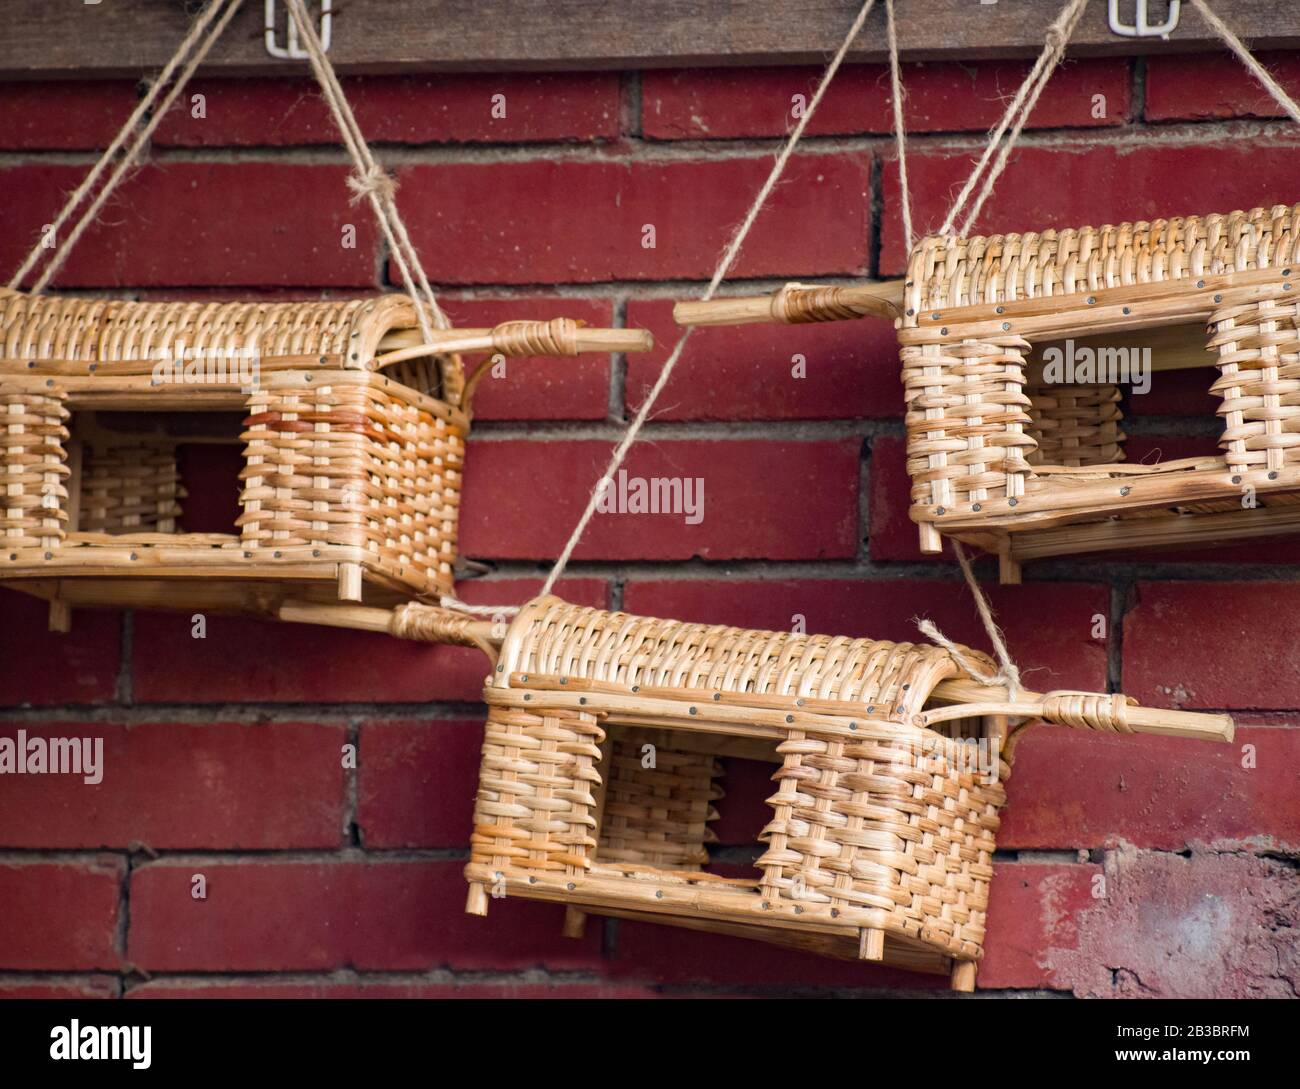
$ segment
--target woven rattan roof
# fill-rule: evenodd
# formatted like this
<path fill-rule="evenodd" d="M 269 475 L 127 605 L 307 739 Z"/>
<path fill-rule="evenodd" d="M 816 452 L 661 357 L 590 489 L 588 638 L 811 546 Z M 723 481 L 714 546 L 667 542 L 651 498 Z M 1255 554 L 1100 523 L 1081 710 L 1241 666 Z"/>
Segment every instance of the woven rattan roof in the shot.
<path fill-rule="evenodd" d="M 501 648 L 497 686 L 508 686 L 511 675 L 579 678 L 627 687 L 664 688 L 773 696 L 796 696 L 813 700 L 868 704 L 886 700 L 919 711 L 937 682 L 966 672 L 946 650 L 933 645 L 763 631 L 651 618 L 573 605 L 551 596 L 528 603 L 513 623 Z M 967 651 L 979 669 L 996 670 L 984 654 Z"/>
<path fill-rule="evenodd" d="M 1300 205 L 1278 205 L 1249 211 L 1027 233 L 971 237 L 927 236 L 914 247 L 908 266 L 905 325 L 915 325 L 921 311 L 1073 294 L 1104 289 L 1289 265 L 1295 258 Z"/>
<path fill-rule="evenodd" d="M 254 346 L 263 359 L 291 356 L 333 356 L 332 366 L 370 367 L 381 338 L 390 330 L 415 327 L 416 317 L 409 297 L 398 293 L 368 300 L 267 303 L 225 302 L 140 302 L 31 295 L 0 289 L 0 359 L 102 362 L 149 361 L 171 356 L 180 341 L 188 351 L 241 350 Z"/>

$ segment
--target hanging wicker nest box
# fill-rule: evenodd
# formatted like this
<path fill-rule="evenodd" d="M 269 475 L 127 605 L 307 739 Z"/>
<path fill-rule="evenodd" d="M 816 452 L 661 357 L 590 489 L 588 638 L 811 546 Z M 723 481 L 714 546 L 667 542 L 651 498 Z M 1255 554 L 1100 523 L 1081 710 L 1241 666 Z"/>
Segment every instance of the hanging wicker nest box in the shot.
<path fill-rule="evenodd" d="M 1297 323 L 1297 226 L 1300 204 L 1227 214 L 987 237 L 926 236 L 911 252 L 906 281 L 838 287 L 791 284 L 769 297 L 677 304 L 681 324 L 729 324 L 752 321 L 815 322 L 875 315 L 894 318 L 901 347 L 912 518 L 919 525 L 922 551 L 939 552 L 944 534 L 1001 556 L 1003 581 L 1017 581 L 1022 560 L 1150 547 L 1185 548 L 1288 534 L 1300 531 L 1300 334 Z M 1125 461 L 1122 393 L 1132 398 L 1161 383 L 1167 371 L 1203 367 L 1222 422 L 1218 455 L 1134 464 Z"/>
<path fill-rule="evenodd" d="M 68 607 L 80 604 L 275 612 L 282 600 L 390 603 L 451 592 L 470 398 L 483 366 L 466 383 L 459 352 L 571 356 L 581 351 L 635 351 L 649 347 L 649 335 L 637 330 L 586 329 L 571 320 L 508 322 L 495 328 L 439 330 L 434 344 L 423 342 L 414 305 L 405 294 L 333 303 L 149 303 L 45 297 L 0 290 L 0 583 L 52 600 L 51 624 L 66 628 Z M 191 443 L 227 443 L 242 450 L 242 469 L 218 507 L 238 496 L 238 512 L 227 532 L 185 532 L 189 501 L 180 483 L 177 449 Z"/>
<path fill-rule="evenodd" d="M 579 935 L 587 912 L 753 938 L 835 956 L 881 961 L 913 970 L 950 974 L 955 989 L 971 990 L 983 945 L 992 861 L 1019 715 L 1080 728 L 1231 739 L 1232 721 L 1220 716 L 1142 708 L 1119 695 L 1023 692 L 1011 703 L 1005 690 L 974 679 L 995 670 L 987 656 L 962 648 L 958 657 L 936 646 L 766 632 L 653 619 L 578 607 L 548 596 L 525 606 L 507 632 L 484 694 L 488 712 L 472 839 L 467 911 L 486 915 L 493 897 L 515 896 L 567 904 L 566 932 Z M 750 877 L 722 877 L 709 871 L 710 824 L 726 805 L 723 757 L 749 758 L 771 764 L 775 786 Z M 488 627 L 460 618 L 460 641 L 475 643 L 470 631 Z"/>

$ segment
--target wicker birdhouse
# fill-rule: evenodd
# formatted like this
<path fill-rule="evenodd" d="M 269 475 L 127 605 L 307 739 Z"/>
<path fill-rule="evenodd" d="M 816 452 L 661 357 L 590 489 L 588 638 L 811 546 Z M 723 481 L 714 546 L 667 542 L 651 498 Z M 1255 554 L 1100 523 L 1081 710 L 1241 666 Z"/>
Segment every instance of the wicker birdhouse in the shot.
<path fill-rule="evenodd" d="M 976 679 L 995 669 L 987 656 L 960 648 L 766 632 L 653 619 L 569 605 L 551 596 L 526 605 L 505 634 L 485 695 L 488 713 L 472 839 L 467 911 L 486 915 L 493 897 L 514 896 L 567 904 L 566 933 L 580 934 L 586 912 L 758 939 L 833 956 L 871 960 L 950 976 L 954 989 L 971 990 L 983 946 L 993 852 L 1020 715 L 1085 729 L 1231 739 L 1233 723 L 1227 717 L 1141 708 L 1123 696 L 1067 692 L 1017 694 Z M 723 876 L 709 870 L 710 824 L 726 804 L 723 757 L 745 757 L 771 765 L 774 788 L 750 876 Z M 461 641 L 475 625 L 461 617 Z"/>
<path fill-rule="evenodd" d="M 493 329 L 440 330 L 437 344 L 424 344 L 410 298 L 399 294 L 359 301 L 261 304 L 145 303 L 32 296 L 0 291 L 0 583 L 52 601 L 51 624 L 66 629 L 69 608 L 78 604 L 275 611 L 281 601 L 392 603 L 450 593 L 457 554 L 457 522 L 470 400 L 483 366 L 466 382 L 458 352 L 569 356 L 585 350 L 634 351 L 650 346 L 641 331 L 585 329 L 566 319 L 506 323 Z M 227 443 L 242 450 L 242 470 L 230 486 L 239 508 L 227 532 L 186 532 L 188 497 L 182 488 L 176 452 L 187 443 Z"/>
<path fill-rule="evenodd" d="M 1004 581 L 1014 581 L 1021 560 L 1134 547 L 1205 545 L 1294 532 L 1300 525 L 1300 340 L 1295 273 L 1298 205 L 1228 214 L 1006 236 L 924 238 L 911 253 L 899 324 L 913 508 L 924 551 L 939 551 L 942 533 L 1001 555 Z M 1139 464 L 1125 462 L 1121 395 L 1138 396 L 1169 369 L 1202 367 L 1222 421 L 1219 455 Z"/>

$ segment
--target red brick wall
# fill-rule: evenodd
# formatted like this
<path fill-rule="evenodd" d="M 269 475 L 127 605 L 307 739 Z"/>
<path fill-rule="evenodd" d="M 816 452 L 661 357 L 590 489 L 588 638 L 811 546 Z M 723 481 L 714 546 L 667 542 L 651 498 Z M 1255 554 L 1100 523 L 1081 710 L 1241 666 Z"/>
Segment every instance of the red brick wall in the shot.
<path fill-rule="evenodd" d="M 593 926 L 581 942 L 560 937 L 558 907 L 505 901 L 485 920 L 464 915 L 462 879 L 481 725 L 478 652 L 404 644 L 383 637 L 214 617 L 198 642 L 185 615 L 78 613 L 71 635 L 49 635 L 36 601 L 0 591 L 0 728 L 102 735 L 108 769 L 99 787 L 55 777 L 0 778 L 0 994 L 446 994 L 853 993 L 934 988 L 943 981 L 639 924 Z M 982 989 L 1098 995 L 1294 995 L 1300 983 L 1299 923 L 1300 599 L 1295 544 L 1030 567 L 1026 585 L 992 593 L 1014 652 L 1037 688 L 1121 686 L 1144 701 L 1238 713 L 1239 743 L 1222 747 L 1039 731 L 1021 746 L 1002 836 Z M 476 602 L 519 602 L 561 546 L 609 449 L 673 340 L 670 300 L 695 294 L 766 170 L 795 93 L 809 93 L 816 71 L 792 69 L 348 80 L 362 125 L 398 173 L 405 216 L 454 317 L 470 323 L 553 313 L 653 329 L 661 347 L 645 358 L 512 363 L 508 379 L 485 382 L 466 481 L 463 551 L 493 569 L 462 592 Z M 970 601 L 949 564 L 920 557 L 907 515 L 899 389 L 891 329 L 865 323 L 699 332 L 628 466 L 634 474 L 706 477 L 706 518 L 696 527 L 668 517 L 604 516 L 588 532 L 563 591 L 576 600 L 693 619 L 787 628 L 797 613 L 816 631 L 906 639 L 926 614 L 956 638 L 982 642 Z M 321 104 L 304 82 L 200 82 L 208 117 L 168 119 L 151 162 L 131 181 L 65 269 L 63 287 L 151 296 L 306 296 L 378 291 L 393 284 L 376 229 L 344 190 L 346 167 Z M 1050 86 L 981 226 L 1022 230 L 1300 201 L 1294 169 L 1299 138 L 1229 60 L 1198 58 L 1070 63 Z M 883 70 L 845 69 L 735 270 L 768 289 L 788 277 L 895 275 L 904 254 Z M 133 102 L 128 83 L 0 87 L 0 267 L 11 268 Z M 935 225 L 1023 65 L 909 66 L 912 183 L 918 225 Z M 1134 450 L 1182 454 L 1215 446 L 1203 374 L 1161 376 L 1158 391 L 1132 405 Z M 720 831 L 724 858 L 744 864 L 768 785 L 762 773 L 737 762 Z M 1293 90 L 1300 90 L 1300 61 L 1270 57 Z M 346 222 L 358 225 L 358 248 L 338 246 Z M 346 743 L 359 746 L 359 769 L 340 767 Z M 193 874 L 207 876 L 208 899 L 188 895 Z M 807 378 L 790 377 L 793 354 L 807 358 Z M 507 118 L 490 117 L 496 93 L 506 94 Z M 641 247 L 643 225 L 655 224 L 657 248 Z M 1098 613 L 1110 637 L 1092 638 Z"/>

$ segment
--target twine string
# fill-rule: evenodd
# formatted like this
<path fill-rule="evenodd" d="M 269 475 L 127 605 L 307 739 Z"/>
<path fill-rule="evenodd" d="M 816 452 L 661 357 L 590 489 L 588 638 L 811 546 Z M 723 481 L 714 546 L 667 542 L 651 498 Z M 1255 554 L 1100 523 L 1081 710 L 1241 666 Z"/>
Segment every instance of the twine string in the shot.
<path fill-rule="evenodd" d="M 1268 70 L 1264 67 L 1235 33 L 1210 8 L 1204 0 L 1192 0 L 1194 6 L 1200 15 L 1255 78 L 1295 122 L 1300 123 L 1300 107 L 1277 82 Z"/>
<path fill-rule="evenodd" d="M 196 18 L 185 37 L 126 121 L 83 180 L 69 196 L 50 227 L 56 240 L 63 226 L 94 189 L 97 182 L 123 147 L 130 143 L 94 199 L 68 233 L 57 245 L 31 290 L 33 294 L 41 294 L 59 271 L 86 230 L 97 218 L 105 203 L 134 165 L 163 118 L 235 14 L 243 0 L 212 0 Z M 7 286 L 15 290 L 38 263 L 46 249 L 43 238 L 38 240 Z M 170 82 L 185 58 L 194 51 L 174 83 Z M 167 91 L 158 108 L 153 109 L 166 87 Z"/>

